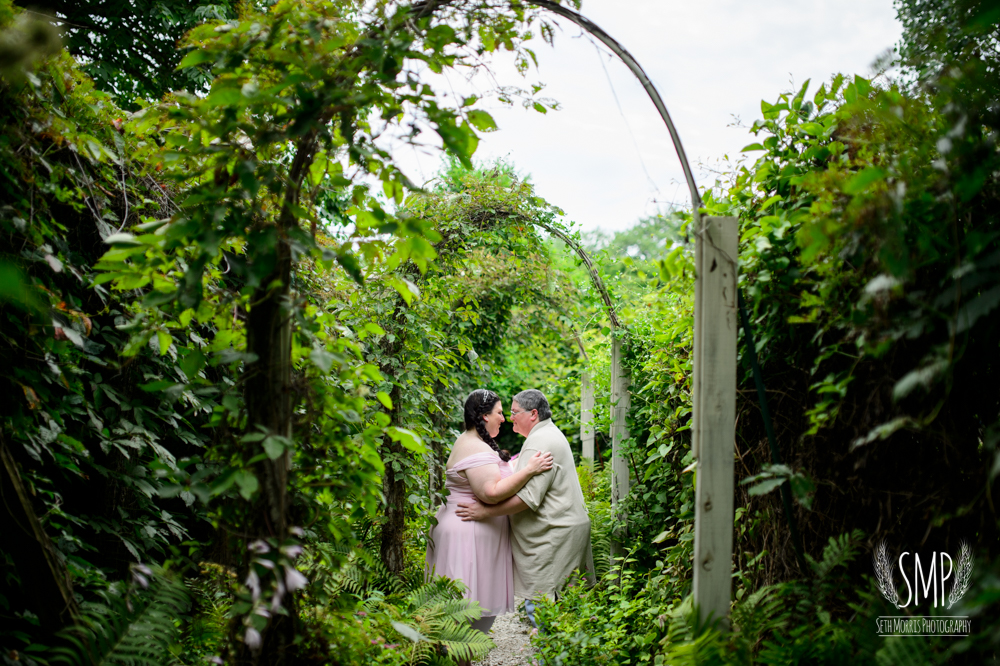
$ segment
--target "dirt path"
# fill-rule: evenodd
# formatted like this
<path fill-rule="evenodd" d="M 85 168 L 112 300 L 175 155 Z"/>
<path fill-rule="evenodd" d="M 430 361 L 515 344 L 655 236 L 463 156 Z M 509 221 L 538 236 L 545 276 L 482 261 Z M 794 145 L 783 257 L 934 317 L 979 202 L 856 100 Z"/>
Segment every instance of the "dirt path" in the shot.
<path fill-rule="evenodd" d="M 490 635 L 496 646 L 482 661 L 473 662 L 473 666 L 530 666 L 533 653 L 529 640 L 530 625 L 522 621 L 518 613 L 514 612 L 498 616 L 493 625 Z"/>

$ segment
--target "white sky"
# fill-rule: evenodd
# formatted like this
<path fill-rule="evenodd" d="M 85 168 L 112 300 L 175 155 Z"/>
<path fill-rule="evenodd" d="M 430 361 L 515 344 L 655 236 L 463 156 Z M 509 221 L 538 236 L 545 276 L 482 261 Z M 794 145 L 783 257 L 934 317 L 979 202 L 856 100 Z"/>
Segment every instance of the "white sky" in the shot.
<path fill-rule="evenodd" d="M 760 116 L 760 99 L 770 100 L 811 78 L 811 92 L 837 72 L 868 75 L 875 57 L 897 44 L 901 31 L 891 0 L 705 0 L 681 2 L 662 0 L 584 0 L 581 11 L 630 51 L 650 77 L 664 99 L 701 185 L 710 185 L 716 177 L 698 164 L 717 167 L 725 154 L 732 158 L 753 139 L 746 129 L 731 126 L 735 115 L 747 126 Z M 506 157 L 521 173 L 529 173 L 539 195 L 566 211 L 566 217 L 587 231 L 599 227 L 610 231 L 626 228 L 661 204 L 690 205 L 683 176 L 666 129 L 644 91 L 625 66 L 602 49 L 603 58 L 579 28 L 561 18 L 554 49 L 537 39 L 533 42 L 540 66 L 522 79 L 503 55 L 491 66 L 499 82 L 524 87 L 539 80 L 547 85 L 543 95 L 559 101 L 561 109 L 545 115 L 496 103 L 485 105 L 501 129 L 482 136 L 476 160 Z M 404 170 L 417 183 L 431 179 L 440 164 L 439 155 L 405 147 L 394 152 Z M 485 91 L 492 83 L 484 78 L 477 86 Z M 463 81 L 450 81 L 458 89 L 467 88 Z"/>

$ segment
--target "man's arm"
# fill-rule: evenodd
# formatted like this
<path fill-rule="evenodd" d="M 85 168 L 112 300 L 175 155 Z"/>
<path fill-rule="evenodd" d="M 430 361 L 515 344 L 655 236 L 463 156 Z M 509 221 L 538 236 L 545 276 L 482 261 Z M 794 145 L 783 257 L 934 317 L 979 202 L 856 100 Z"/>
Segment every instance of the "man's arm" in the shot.
<path fill-rule="evenodd" d="M 516 514 L 529 508 L 518 496 L 514 495 L 501 503 L 492 505 L 486 505 L 474 500 L 467 503 L 459 503 L 455 513 L 464 521 L 478 521 L 499 516 Z"/>
<path fill-rule="evenodd" d="M 552 468 L 553 455 L 547 452 L 536 452 L 518 471 L 505 478 L 501 478 L 499 466 L 495 464 L 481 466 L 468 469 L 464 472 L 468 479 L 474 493 L 481 501 L 494 504 L 504 501 L 521 489 L 530 478 Z"/>
<path fill-rule="evenodd" d="M 531 511 L 538 511 L 554 481 L 556 475 L 562 473 L 560 466 L 556 464 L 550 469 L 542 474 L 531 477 L 515 494 Z M 536 441 L 529 446 L 533 448 L 522 448 L 521 457 L 541 450 L 543 442 Z"/>

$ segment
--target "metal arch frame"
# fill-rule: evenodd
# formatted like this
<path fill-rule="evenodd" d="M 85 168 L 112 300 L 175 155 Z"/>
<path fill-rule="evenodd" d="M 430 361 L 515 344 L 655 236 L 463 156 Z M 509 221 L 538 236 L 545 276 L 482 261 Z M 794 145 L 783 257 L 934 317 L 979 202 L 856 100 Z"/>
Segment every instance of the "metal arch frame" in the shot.
<path fill-rule="evenodd" d="M 656 107 L 670 134 L 690 191 L 693 220 L 698 231 L 702 230 L 699 210 L 703 205 L 688 161 L 679 136 L 658 90 L 632 55 L 601 28 L 582 15 L 550 0 L 522 0 L 528 4 L 535 5 L 572 21 L 598 39 L 615 53 L 638 79 Z M 739 315 L 746 336 L 753 374 L 759 396 L 759 401 L 772 455 L 773 462 L 777 464 L 780 459 L 774 435 L 761 372 L 759 368 L 751 323 L 745 307 L 742 291 L 737 289 Z M 797 561 L 800 567 L 805 571 L 804 549 L 791 504 L 789 485 L 786 481 L 781 487 L 783 507 Z M 738 262 L 736 258 L 727 257 L 735 267 Z"/>
<path fill-rule="evenodd" d="M 660 94 L 638 62 L 623 46 L 600 27 L 579 13 L 564 6 L 548 0 L 522 0 L 527 4 L 538 6 L 573 22 L 596 38 L 618 56 L 640 82 L 650 98 L 668 129 L 678 158 L 681 164 L 691 197 L 693 216 L 696 223 L 700 217 L 699 212 L 702 202 L 685 152 L 679 135 Z M 696 229 L 701 226 L 696 224 Z"/>

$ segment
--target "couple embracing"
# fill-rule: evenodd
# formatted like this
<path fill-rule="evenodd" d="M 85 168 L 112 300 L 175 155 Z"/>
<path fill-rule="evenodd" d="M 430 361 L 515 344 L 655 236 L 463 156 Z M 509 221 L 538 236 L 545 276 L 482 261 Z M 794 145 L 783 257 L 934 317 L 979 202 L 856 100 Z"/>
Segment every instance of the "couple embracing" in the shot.
<path fill-rule="evenodd" d="M 499 450 L 495 439 L 505 419 L 500 396 L 490 390 L 476 389 L 466 399 L 464 411 L 465 431 L 455 442 L 446 465 L 447 503 L 439 509 L 427 553 L 427 570 L 465 583 L 468 598 L 479 602 L 484 616 L 472 626 L 488 633 L 496 616 L 514 610 L 515 596 L 525 599 L 525 610 L 535 628 L 534 602 L 542 597 L 553 599 L 575 570 L 585 571 L 589 583 L 593 582 L 593 562 L 590 538 L 590 523 L 568 440 L 553 422 L 547 400 L 540 391 L 530 389 L 513 396 L 510 415 L 514 432 L 526 438 L 520 453 L 512 466 L 508 452 Z"/>

